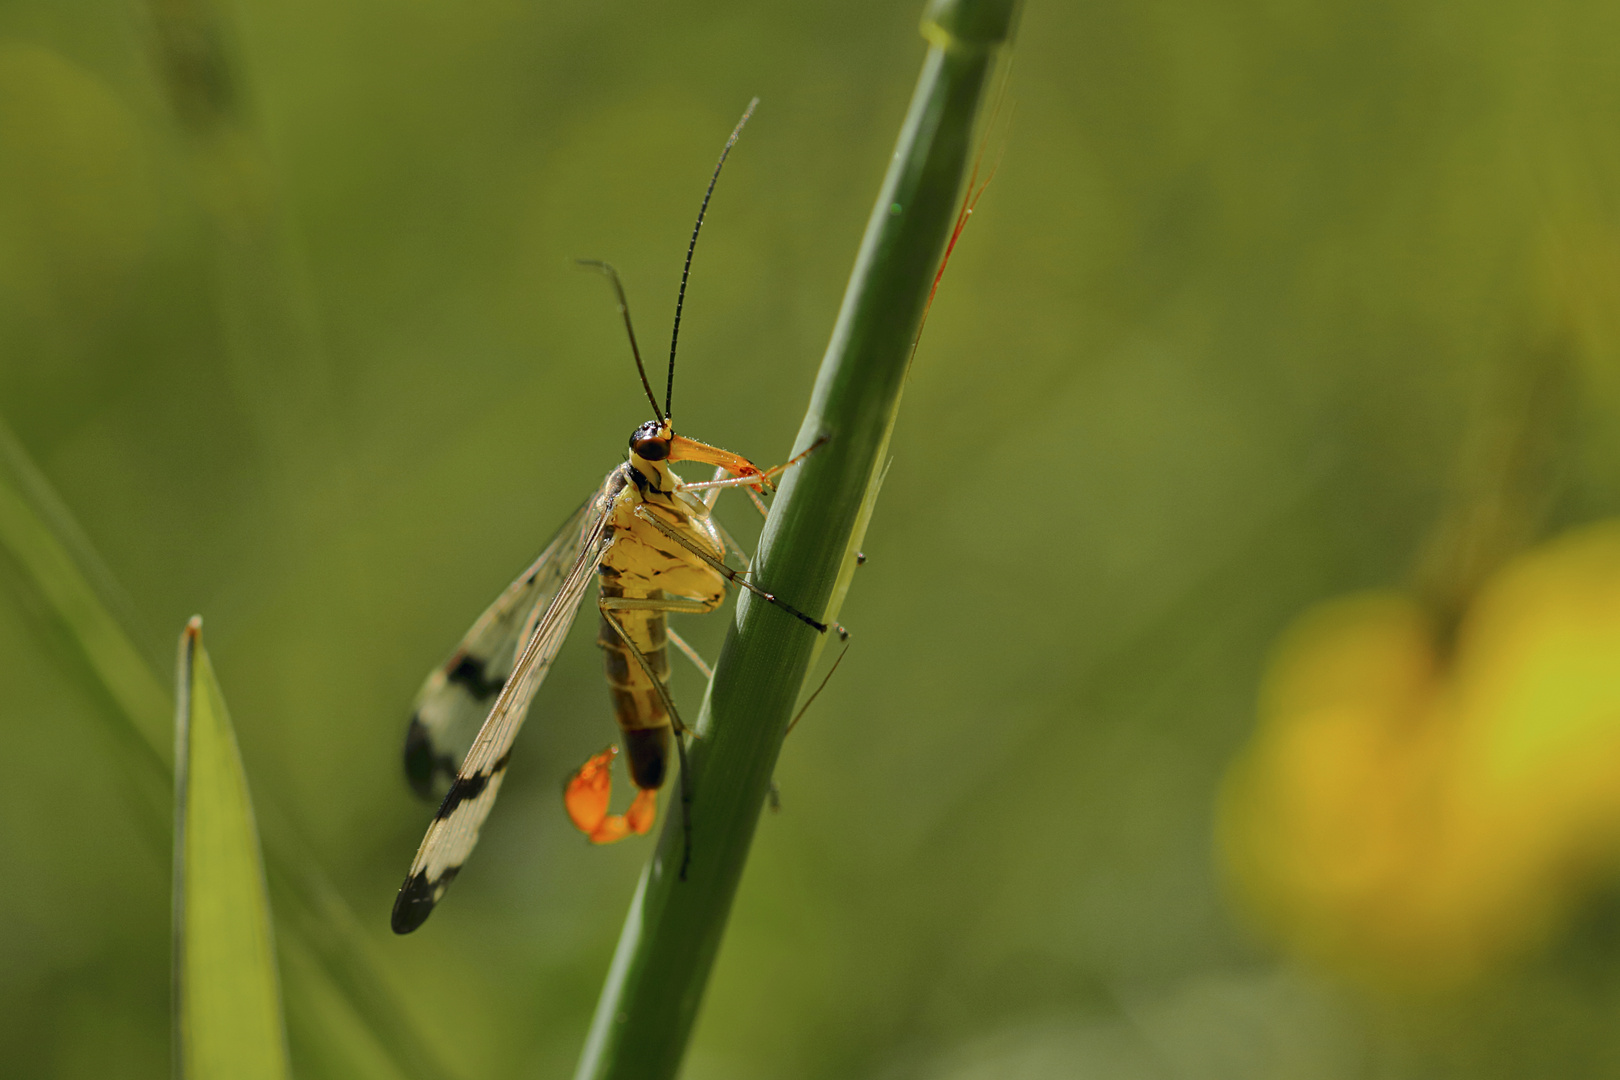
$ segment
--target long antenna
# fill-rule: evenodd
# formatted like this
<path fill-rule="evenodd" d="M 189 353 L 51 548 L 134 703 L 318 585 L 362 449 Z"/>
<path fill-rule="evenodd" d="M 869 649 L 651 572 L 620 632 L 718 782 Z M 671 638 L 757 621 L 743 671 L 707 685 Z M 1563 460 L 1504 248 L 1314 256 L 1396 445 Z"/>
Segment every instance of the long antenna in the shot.
<path fill-rule="evenodd" d="M 709 202 L 726 159 L 759 102 L 757 95 L 750 102 L 724 146 L 702 201 L 687 252 L 678 294 L 667 377 L 664 417 L 671 415 L 675 356 L 685 291 L 697 240 Z"/>
<path fill-rule="evenodd" d="M 657 400 L 651 387 L 638 347 L 629 312 L 626 294 L 616 270 L 611 264 L 598 260 L 576 259 L 576 264 L 583 268 L 594 269 L 604 274 L 609 280 L 616 294 L 618 307 L 623 319 L 639 375 L 657 417 L 661 423 L 667 417 L 667 411 L 660 412 Z"/>

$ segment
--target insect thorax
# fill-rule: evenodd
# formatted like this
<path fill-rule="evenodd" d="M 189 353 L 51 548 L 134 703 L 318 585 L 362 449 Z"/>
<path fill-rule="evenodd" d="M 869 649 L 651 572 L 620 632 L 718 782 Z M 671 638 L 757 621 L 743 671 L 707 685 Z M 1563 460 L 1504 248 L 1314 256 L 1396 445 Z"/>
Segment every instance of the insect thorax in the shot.
<path fill-rule="evenodd" d="M 724 560 L 724 547 L 704 505 L 689 494 L 673 491 L 674 474 L 666 467 L 661 470 L 672 482 L 668 491 L 645 489 L 631 482 L 615 496 L 609 519 L 613 538 L 599 560 L 601 581 L 623 590 L 618 594 L 629 597 L 661 595 L 715 601 L 724 596 L 724 579 L 689 550 L 636 512 L 639 507 L 656 516 L 662 524 L 719 560 Z"/>

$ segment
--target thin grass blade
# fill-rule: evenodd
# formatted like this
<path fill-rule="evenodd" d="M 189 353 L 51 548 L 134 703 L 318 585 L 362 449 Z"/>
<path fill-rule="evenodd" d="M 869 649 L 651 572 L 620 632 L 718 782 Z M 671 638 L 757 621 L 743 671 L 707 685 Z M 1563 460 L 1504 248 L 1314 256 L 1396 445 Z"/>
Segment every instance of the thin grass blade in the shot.
<path fill-rule="evenodd" d="M 172 783 L 170 726 L 173 700 L 127 631 L 119 600 L 122 594 L 61 500 L 0 419 L 0 547 L 21 570 L 53 616 L 53 633 L 65 634 L 116 707 L 99 711 L 127 763 L 138 818 L 158 849 L 168 849 L 171 820 L 167 807 Z M 447 1080 L 452 1076 L 391 989 L 351 908 L 307 853 L 308 847 L 272 805 L 261 808 L 265 860 L 284 935 L 314 958 L 293 973 L 294 990 L 317 978 L 325 985 L 310 988 L 315 996 L 342 995 L 350 1008 L 310 1011 L 307 1016 L 327 1029 L 318 1040 L 327 1045 L 373 1044 L 384 1048 L 397 1075 L 415 1080 Z M 344 1031 L 359 1018 L 366 1032 Z"/>
<path fill-rule="evenodd" d="M 152 763 L 167 769 L 170 748 L 171 700 L 147 659 L 133 644 L 113 610 L 123 605 L 121 593 L 68 512 L 4 421 L 0 418 L 0 549 L 6 550 L 52 608 L 130 725 L 119 735 L 134 738 L 152 757 Z"/>
<path fill-rule="evenodd" d="M 266 883 L 249 791 L 224 699 L 201 640 L 201 619 L 194 616 L 181 635 L 177 673 L 173 919 L 173 961 L 176 1074 L 183 1080 L 287 1080 L 289 1069 Z"/>

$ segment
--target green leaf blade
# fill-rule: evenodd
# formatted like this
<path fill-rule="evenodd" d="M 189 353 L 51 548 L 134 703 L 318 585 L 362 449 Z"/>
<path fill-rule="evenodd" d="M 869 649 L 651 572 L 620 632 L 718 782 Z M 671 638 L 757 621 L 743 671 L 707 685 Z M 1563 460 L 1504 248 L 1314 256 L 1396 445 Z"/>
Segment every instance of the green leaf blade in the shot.
<path fill-rule="evenodd" d="M 177 1075 L 186 1080 L 285 1080 L 290 1076 L 263 865 L 246 778 L 222 694 L 201 641 L 201 620 L 194 617 L 182 633 L 177 677 L 174 962 Z"/>
<path fill-rule="evenodd" d="M 96 712 L 117 743 L 134 788 L 131 810 L 162 851 L 169 851 L 174 818 L 172 765 L 174 701 L 133 639 L 119 588 L 62 500 L 0 417 L 0 551 L 35 589 L 50 620 L 73 644 L 115 707 Z M 308 855 L 308 845 L 272 804 L 262 814 L 264 854 L 283 919 L 283 938 L 315 959 L 289 974 L 296 990 L 324 998 L 335 991 L 348 1007 L 301 1011 L 311 1036 L 325 1046 L 376 1044 L 388 1055 L 398 1076 L 415 1080 L 449 1080 L 452 1076 L 398 997 L 359 922 L 337 889 Z"/>

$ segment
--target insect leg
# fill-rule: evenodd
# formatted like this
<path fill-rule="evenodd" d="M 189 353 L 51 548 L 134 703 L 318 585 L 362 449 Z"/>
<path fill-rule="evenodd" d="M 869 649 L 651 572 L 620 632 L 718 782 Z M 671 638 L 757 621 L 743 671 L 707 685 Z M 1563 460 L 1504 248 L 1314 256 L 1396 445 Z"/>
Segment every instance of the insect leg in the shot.
<path fill-rule="evenodd" d="M 797 713 L 789 723 L 784 733 L 784 739 L 791 733 L 820 694 L 824 690 L 848 651 L 849 646 L 847 642 L 818 686 L 805 701 Z"/>
<path fill-rule="evenodd" d="M 715 528 L 723 543 L 729 551 L 735 553 L 742 563 L 745 572 L 751 567 L 751 561 L 745 550 L 741 546 L 717 520 L 710 518 L 711 523 Z"/>
<path fill-rule="evenodd" d="M 707 491 L 703 498 L 704 506 L 712 512 L 721 493 L 724 489 L 720 487 L 713 487 Z M 716 466 L 710 481 L 723 480 L 729 475 L 727 470 L 722 466 Z"/>
<path fill-rule="evenodd" d="M 768 508 L 754 487 L 748 486 L 749 477 L 728 478 L 728 474 L 724 467 L 716 467 L 715 473 L 711 481 L 689 485 L 685 484 L 677 485 L 676 491 L 707 490 L 703 500 L 706 507 L 712 511 L 717 502 L 719 495 L 725 488 L 741 484 L 743 490 L 762 517 L 768 516 Z"/>
<path fill-rule="evenodd" d="M 726 481 L 728 475 L 724 467 L 716 467 L 715 473 L 711 481 L 693 485 L 678 485 L 676 491 L 689 491 L 695 489 L 707 489 L 703 500 L 706 507 L 712 511 L 717 502 L 720 493 L 727 487 L 736 485 L 729 482 L 716 483 L 716 481 Z M 768 508 L 754 488 L 744 484 L 742 489 L 762 517 L 768 515 Z"/>
<path fill-rule="evenodd" d="M 648 598 L 618 597 L 600 597 L 598 605 L 604 619 L 615 631 L 651 682 L 678 733 L 685 734 L 691 732 L 682 721 L 672 698 L 644 655 L 632 640 L 613 612 L 634 610 L 681 614 L 705 614 L 713 610 L 718 604 L 680 597 Z"/>
<path fill-rule="evenodd" d="M 565 789 L 565 803 L 576 826 L 595 843 L 612 843 L 632 832 L 645 833 L 650 826 L 656 812 L 655 789 L 643 789 L 626 815 L 609 818 L 607 811 L 611 790 L 609 769 L 619 747 L 613 746 L 589 760 L 572 775 Z M 673 611 L 684 613 L 703 613 L 713 609 L 713 604 L 688 599 L 644 600 L 608 597 L 599 600 L 599 609 L 604 621 L 624 645 L 647 677 L 677 732 L 687 731 L 665 687 L 644 653 L 629 639 L 621 622 L 607 608 Z M 684 745 L 677 741 L 678 748 L 684 752 Z"/>
<path fill-rule="evenodd" d="M 713 609 L 713 605 L 699 601 L 670 598 L 653 599 L 649 598 L 602 597 L 598 601 L 603 620 L 615 630 L 628 651 L 648 677 L 666 709 L 676 730 L 676 745 L 680 774 L 679 778 L 683 836 L 683 852 L 679 875 L 680 880 L 685 880 L 691 854 L 690 782 L 684 735 L 690 730 L 681 719 L 671 696 L 652 666 L 615 615 L 612 610 L 659 610 L 676 613 L 704 613 Z"/>
<path fill-rule="evenodd" d="M 666 628 L 667 637 L 698 669 L 705 679 L 712 679 L 712 668 L 701 657 L 696 650 L 671 628 Z"/>
<path fill-rule="evenodd" d="M 830 435 L 823 434 L 802 452 L 783 463 L 765 470 L 761 473 L 762 477 L 769 479 L 783 472 L 787 469 L 801 462 L 811 454 L 829 441 Z"/>
<path fill-rule="evenodd" d="M 848 651 L 849 646 L 846 639 L 844 646 L 821 682 L 805 701 L 788 725 L 784 733 L 784 739 L 791 733 L 829 682 Z M 768 804 L 773 814 L 781 811 L 780 790 L 773 776 L 767 794 Z"/>
<path fill-rule="evenodd" d="M 726 476 L 705 481 L 679 483 L 674 490 L 681 492 L 702 491 L 710 491 L 733 487 L 743 487 L 751 489 L 764 483 L 761 473 L 753 473 L 734 476 Z"/>
<path fill-rule="evenodd" d="M 637 517 L 651 524 L 665 535 L 699 558 L 718 573 L 763 599 L 781 608 L 822 633 L 826 633 L 827 625 L 810 617 L 774 595 L 756 586 L 740 573 L 700 548 L 674 528 L 663 521 L 655 514 L 638 504 L 634 511 Z M 839 626 L 840 638 L 847 638 L 847 633 Z"/>

